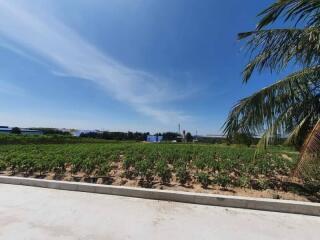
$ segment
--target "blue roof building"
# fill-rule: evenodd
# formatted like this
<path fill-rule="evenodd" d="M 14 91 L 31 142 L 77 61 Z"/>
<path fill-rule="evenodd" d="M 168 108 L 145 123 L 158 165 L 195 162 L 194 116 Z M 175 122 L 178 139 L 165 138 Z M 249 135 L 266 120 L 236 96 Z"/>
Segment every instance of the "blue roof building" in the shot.
<path fill-rule="evenodd" d="M 147 142 L 154 143 L 158 143 L 162 141 L 163 140 L 163 136 L 148 135 L 147 138 Z"/>

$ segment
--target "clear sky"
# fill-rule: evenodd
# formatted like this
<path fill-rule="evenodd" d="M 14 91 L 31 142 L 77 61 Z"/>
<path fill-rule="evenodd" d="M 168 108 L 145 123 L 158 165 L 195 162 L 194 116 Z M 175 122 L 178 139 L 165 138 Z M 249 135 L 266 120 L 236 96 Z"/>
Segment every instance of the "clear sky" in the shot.
<path fill-rule="evenodd" d="M 247 60 L 245 52 L 241 50 L 243 43 L 237 41 L 237 33 L 254 29 L 258 19 L 256 15 L 274 1 L 241 0 L 105 0 L 0 0 L 0 125 L 28 127 L 57 127 L 133 131 L 176 131 L 179 122 L 187 130 L 193 133 L 208 134 L 219 133 L 230 109 L 238 100 L 269 84 L 280 76 L 267 74 L 256 75 L 248 85 L 243 85 L 241 79 L 241 71 Z"/>

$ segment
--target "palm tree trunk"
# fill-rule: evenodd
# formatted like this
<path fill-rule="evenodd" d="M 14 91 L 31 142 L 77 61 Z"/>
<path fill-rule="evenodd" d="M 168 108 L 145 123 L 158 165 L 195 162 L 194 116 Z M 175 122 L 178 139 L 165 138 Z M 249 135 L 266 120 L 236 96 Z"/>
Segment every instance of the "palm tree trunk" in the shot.
<path fill-rule="evenodd" d="M 320 118 L 315 125 L 312 131 L 311 131 L 304 144 L 301 152 L 300 159 L 294 172 L 294 176 L 298 176 L 307 165 L 311 162 L 315 160 L 316 161 L 320 161 L 319 157 L 320 147 Z"/>

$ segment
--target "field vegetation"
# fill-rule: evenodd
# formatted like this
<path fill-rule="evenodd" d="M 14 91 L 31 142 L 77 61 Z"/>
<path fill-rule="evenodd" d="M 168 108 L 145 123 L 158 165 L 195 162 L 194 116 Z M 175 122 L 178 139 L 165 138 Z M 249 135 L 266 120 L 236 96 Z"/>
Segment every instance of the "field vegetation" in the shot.
<path fill-rule="evenodd" d="M 95 143 L 51 144 L 10 144 L 0 145 L 0 170 L 1 174 L 74 181 L 84 181 L 94 183 L 114 184 L 123 185 L 134 182 L 143 187 L 166 186 L 178 185 L 188 187 L 198 185 L 205 189 L 216 186 L 222 189 L 242 188 L 260 190 L 270 189 L 282 191 L 291 191 L 296 192 L 298 188 L 290 182 L 290 174 L 295 166 L 299 156 L 297 152 L 290 148 L 278 146 L 271 147 L 264 151 L 256 152 L 256 148 L 242 145 L 206 144 L 172 144 L 168 143 L 156 144 L 129 142 L 109 142 Z M 305 191 L 312 195 L 318 191 L 316 183 L 309 188 L 303 187 Z M 304 184 L 299 180 L 299 189 Z"/>
<path fill-rule="evenodd" d="M 84 143 L 106 143 L 107 141 L 102 139 L 84 138 L 80 138 L 74 137 L 70 135 L 50 134 L 51 135 L 31 135 L 9 134 L 0 134 L 0 145 L 17 144 L 63 144 Z"/>

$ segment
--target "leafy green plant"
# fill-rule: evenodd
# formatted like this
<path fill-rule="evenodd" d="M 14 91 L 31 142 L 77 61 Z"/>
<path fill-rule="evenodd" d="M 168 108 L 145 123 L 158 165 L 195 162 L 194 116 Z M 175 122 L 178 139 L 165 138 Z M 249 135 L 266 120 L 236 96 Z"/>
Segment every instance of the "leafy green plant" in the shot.
<path fill-rule="evenodd" d="M 143 178 L 147 178 L 147 179 L 149 178 L 151 174 L 153 169 L 149 161 L 145 160 L 141 160 L 136 163 L 135 167 L 139 175 Z"/>
<path fill-rule="evenodd" d="M 98 171 L 97 174 L 101 176 L 107 176 L 111 170 L 111 168 L 110 163 L 107 162 L 102 164 L 98 167 Z"/>
<path fill-rule="evenodd" d="M 268 179 L 258 179 L 258 181 L 257 181 L 259 189 L 264 190 L 268 188 L 270 183 Z"/>
<path fill-rule="evenodd" d="M 237 178 L 236 186 L 243 187 L 241 188 L 245 188 L 249 187 L 250 183 L 250 179 L 246 176 L 241 176 L 238 180 Z"/>
<path fill-rule="evenodd" d="M 183 166 L 182 166 L 177 169 L 176 170 L 176 176 L 178 180 L 181 184 L 185 184 L 188 180 L 189 178 L 189 174 L 185 167 Z"/>
<path fill-rule="evenodd" d="M 211 182 L 209 174 L 204 172 L 201 172 L 197 174 L 197 178 L 199 182 L 200 182 L 203 188 L 207 188 Z"/>
<path fill-rule="evenodd" d="M 230 176 L 224 173 L 220 174 L 217 174 L 219 175 L 215 176 L 214 182 L 224 188 L 225 188 L 231 185 L 232 182 L 230 177 L 228 177 Z"/>
<path fill-rule="evenodd" d="M 0 161 L 0 171 L 4 171 L 6 168 L 6 163 L 4 161 Z"/>
<path fill-rule="evenodd" d="M 258 179 L 258 175 L 263 175 L 267 179 L 272 179 L 279 175 L 288 176 L 298 160 L 298 153 L 291 148 L 281 147 L 273 147 L 254 156 L 256 148 L 230 145 L 230 146 L 218 144 L 211 145 L 207 144 L 171 144 L 165 143 L 156 145 L 127 142 L 115 142 L 111 143 L 48 144 L 22 144 L 0 145 L 0 165 L 15 173 L 32 173 L 44 175 L 50 172 L 63 176 L 67 171 L 72 174 L 83 172 L 90 176 L 95 175 L 101 175 L 106 176 L 110 174 L 111 166 L 121 166 L 125 172 L 124 176 L 131 179 L 153 181 L 153 177 L 159 176 L 162 182 L 166 184 L 172 182 L 172 172 L 178 181 L 183 184 L 188 182 L 201 181 L 203 186 L 213 183 L 223 186 L 234 186 L 251 187 L 250 179 Z M 207 177 L 194 174 L 198 172 L 208 174 L 211 182 L 207 183 Z M 283 158 L 283 154 L 287 154 L 288 158 Z"/>
<path fill-rule="evenodd" d="M 155 170 L 157 174 L 161 179 L 162 183 L 169 183 L 172 176 L 171 172 L 165 160 L 161 160 L 156 163 L 156 165 Z"/>
<path fill-rule="evenodd" d="M 305 186 L 311 193 L 315 193 L 320 194 L 320 166 L 317 164 L 312 164 L 305 168 L 304 167 L 303 175 L 303 179 Z"/>

